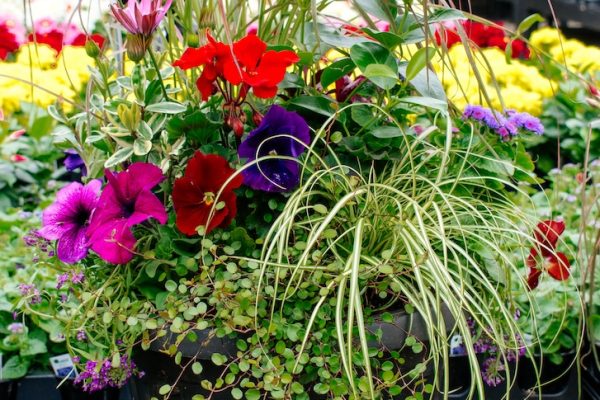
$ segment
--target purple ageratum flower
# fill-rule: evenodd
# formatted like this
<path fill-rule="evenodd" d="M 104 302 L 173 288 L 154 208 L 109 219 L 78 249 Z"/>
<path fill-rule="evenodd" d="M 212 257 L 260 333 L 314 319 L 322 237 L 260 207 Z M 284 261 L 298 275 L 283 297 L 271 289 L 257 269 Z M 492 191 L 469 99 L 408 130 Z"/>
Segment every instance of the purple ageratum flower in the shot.
<path fill-rule="evenodd" d="M 32 284 L 19 284 L 18 287 L 20 294 L 24 297 L 29 297 L 29 303 L 33 305 L 41 303 L 41 296 L 39 290 Z"/>
<path fill-rule="evenodd" d="M 468 119 L 473 119 L 477 121 L 483 121 L 491 116 L 490 110 L 484 107 L 477 105 L 467 105 L 463 113 L 463 118 Z"/>
<path fill-rule="evenodd" d="M 310 134 L 308 124 L 296 112 L 290 112 L 279 106 L 273 105 L 266 114 L 258 127 L 249 133 L 248 137 L 241 144 L 238 149 L 238 153 L 241 158 L 246 158 L 248 163 L 269 155 L 297 158 L 302 154 L 310 143 Z M 296 160 L 274 158 L 261 161 L 249 167 L 243 171 L 244 183 L 254 189 L 271 192 L 282 192 L 290 190 L 299 183 L 300 166 Z"/>
<path fill-rule="evenodd" d="M 42 228 L 38 232 L 40 236 L 48 240 L 57 240 L 57 255 L 60 260 L 66 263 L 74 263 L 87 256 L 89 245 L 86 234 L 90 217 L 96 206 L 102 183 L 98 180 L 93 180 L 84 186 L 76 181 L 66 186 L 57 193 L 56 201 L 44 210 L 42 217 Z"/>
<path fill-rule="evenodd" d="M 131 165 L 126 171 L 115 173 L 106 169 L 105 173 L 108 183 L 102 192 L 98 201 L 98 207 L 92 218 L 88 231 L 88 235 L 91 247 L 102 259 L 114 264 L 125 264 L 133 258 L 133 249 L 137 241 L 130 228 L 152 217 L 162 224 L 167 222 L 167 214 L 163 204 L 150 190 L 165 179 L 160 169 L 153 164 L 137 162 Z"/>
<path fill-rule="evenodd" d="M 77 151 L 73 149 L 69 149 L 64 151 L 66 157 L 64 161 L 64 165 L 67 171 L 71 172 L 80 169 L 82 177 L 87 175 L 87 169 L 85 164 L 83 160 Z"/>
<path fill-rule="evenodd" d="M 162 0 L 129 0 L 124 8 L 116 4 L 111 4 L 111 10 L 116 20 L 130 33 L 134 35 L 142 35 L 145 37 L 150 37 L 163 19 L 171 6 L 173 0 L 166 0 L 165 5 Z"/>
<path fill-rule="evenodd" d="M 62 273 L 64 274 L 60 274 L 57 278 L 57 282 L 56 289 L 59 290 L 66 284 L 69 278 L 69 274 L 67 273 Z"/>
<path fill-rule="evenodd" d="M 509 120 L 516 126 L 521 129 L 523 129 L 541 136 L 544 132 L 544 126 L 538 118 L 534 117 L 528 113 L 524 112 L 520 113 L 513 110 L 506 111 L 509 116 Z"/>

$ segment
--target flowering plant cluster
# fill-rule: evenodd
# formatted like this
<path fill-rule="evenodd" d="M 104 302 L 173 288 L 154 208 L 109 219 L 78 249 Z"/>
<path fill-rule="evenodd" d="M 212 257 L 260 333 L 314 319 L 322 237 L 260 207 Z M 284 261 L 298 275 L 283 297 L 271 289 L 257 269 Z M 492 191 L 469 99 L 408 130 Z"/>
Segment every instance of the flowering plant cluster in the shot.
<path fill-rule="evenodd" d="M 536 182 L 531 155 L 526 154 L 519 132 L 541 135 L 545 130 L 538 119 L 520 110 L 501 113 L 475 106 L 467 108 L 462 118 L 450 107 L 442 83 L 429 68 L 435 53 L 432 48 L 411 46 L 427 38 L 421 27 L 407 34 L 394 16 L 403 11 L 391 3 L 371 21 L 356 31 L 307 13 L 304 19 L 274 12 L 258 16 L 240 5 L 239 31 L 232 31 L 230 22 L 212 8 L 158 0 L 131 0 L 112 4 L 113 30 L 107 33 L 118 47 L 97 54 L 83 114 L 51 113 L 60 125 L 53 137 L 69 149 L 66 166 L 86 173 L 80 180 L 63 185 L 42 214 L 41 227 L 27 239 L 41 254 L 37 267 L 55 271 L 55 283 L 48 289 L 29 281 L 21 287 L 21 305 L 29 316 L 54 316 L 49 336 L 63 342 L 81 370 L 78 381 L 89 392 L 118 387 L 145 367 L 135 363 L 137 352 L 159 348 L 178 365 L 199 375 L 207 365 L 221 370 L 221 378 L 201 381 L 201 393 L 227 392 L 233 398 L 310 398 L 315 395 L 337 398 L 403 396 L 410 400 L 434 389 L 423 378 L 429 361 L 444 359 L 449 333 L 439 328 L 444 308 L 450 310 L 456 329 L 466 333 L 471 327 L 465 316 L 478 314 L 478 323 L 498 333 L 497 354 L 512 354 L 518 327 L 512 316 L 512 292 L 526 289 L 526 257 L 515 261 L 515 249 L 533 248 L 537 242 L 514 227 L 513 221 L 524 221 L 509 194 L 516 189 L 515 182 Z M 408 337 L 403 345 L 391 348 L 381 326 L 394 325 L 398 314 L 423 318 L 432 337 L 420 337 L 407 325 Z M 183 341 L 203 346 L 213 338 L 233 343 L 229 352 L 184 353 Z M 161 395 L 170 396 L 178 382 L 151 381 Z M 463 16 L 437 9 L 431 18 L 461 20 Z M 514 285 L 502 276 L 520 276 Z M 404 355 L 408 349 L 413 356 L 407 365 Z M 478 303 L 465 302 L 464 293 Z M 498 135 L 484 135 L 486 128 Z"/>

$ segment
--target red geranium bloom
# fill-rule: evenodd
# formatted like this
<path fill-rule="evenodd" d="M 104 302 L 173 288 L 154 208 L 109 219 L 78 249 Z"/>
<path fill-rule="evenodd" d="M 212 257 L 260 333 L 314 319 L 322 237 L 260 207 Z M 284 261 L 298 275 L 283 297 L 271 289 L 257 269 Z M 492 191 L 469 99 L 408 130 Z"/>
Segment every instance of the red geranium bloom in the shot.
<path fill-rule="evenodd" d="M 267 50 L 267 45 L 254 34 L 250 34 L 230 46 L 215 40 L 207 33 L 208 44 L 199 48 L 188 48 L 179 59 L 172 65 L 185 69 L 203 66 L 203 71 L 196 83 L 204 101 L 213 93 L 214 83 L 220 76 L 233 85 L 245 84 L 242 93 L 246 93 L 248 88 L 252 88 L 255 95 L 260 98 L 270 98 L 275 96 L 278 84 L 283 80 L 287 67 L 299 61 L 299 57 L 293 51 L 287 50 L 281 51 Z"/>
<path fill-rule="evenodd" d="M 550 276 L 557 280 L 561 281 L 567 279 L 570 274 L 570 263 L 564 253 L 555 251 L 556 245 L 560 235 L 565 231 L 565 223 L 561 221 L 546 220 L 539 223 L 534 233 L 537 246 L 531 248 L 530 253 L 525 264 L 529 267 L 528 286 L 532 289 L 536 288 L 539 283 L 539 278 L 544 270 L 548 272 Z M 540 253 L 542 258 L 542 266 L 540 269 L 538 264 Z"/>
<path fill-rule="evenodd" d="M 183 176 L 175 181 L 172 194 L 174 207 L 176 212 L 176 224 L 179 230 L 187 235 L 196 235 L 198 226 L 204 226 L 206 234 L 218 227 L 228 225 L 233 219 L 237 213 L 236 196 L 233 190 L 241 186 L 243 182 L 243 178 L 241 174 L 232 179 L 222 191 L 218 199 L 217 196 L 226 182 L 235 172 L 229 165 L 226 159 L 218 155 L 211 154 L 207 155 L 197 151 L 189 161 Z M 214 207 L 214 201 L 225 203 L 223 207 Z"/>
<path fill-rule="evenodd" d="M 223 65 L 227 59 L 231 59 L 231 50 L 227 45 L 216 41 L 207 31 L 208 44 L 199 48 L 189 48 L 185 50 L 180 59 L 174 62 L 173 65 L 185 70 L 196 67 L 203 66 L 203 70 L 196 82 L 196 86 L 202 95 L 202 98 L 205 102 L 213 93 L 215 88 L 214 83 L 218 76 L 223 75 Z"/>
<path fill-rule="evenodd" d="M 225 60 L 224 67 L 224 76 L 227 81 L 234 85 L 238 85 L 242 82 L 252 87 L 254 94 L 260 98 L 271 98 L 275 96 L 277 91 L 277 84 L 283 80 L 287 67 L 299 61 L 299 58 L 295 52 L 289 50 L 277 51 L 272 50 L 266 51 L 267 45 L 255 35 L 248 35 L 232 45 L 235 58 L 229 58 Z"/>

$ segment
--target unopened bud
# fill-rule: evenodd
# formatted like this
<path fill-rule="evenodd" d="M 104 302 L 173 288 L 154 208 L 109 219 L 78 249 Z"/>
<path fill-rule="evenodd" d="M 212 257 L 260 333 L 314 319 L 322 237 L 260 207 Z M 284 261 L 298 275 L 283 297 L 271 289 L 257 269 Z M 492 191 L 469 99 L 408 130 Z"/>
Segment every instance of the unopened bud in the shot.
<path fill-rule="evenodd" d="M 196 48 L 199 47 L 200 43 L 198 34 L 196 33 L 189 33 L 186 35 L 186 39 L 188 47 Z"/>
<path fill-rule="evenodd" d="M 254 122 L 255 126 L 259 126 L 263 119 L 263 115 L 255 111 L 252 116 L 253 124 Z"/>
<path fill-rule="evenodd" d="M 92 58 L 97 58 L 100 54 L 101 51 L 95 41 L 88 37 L 85 43 L 85 50 L 87 55 Z"/>
<path fill-rule="evenodd" d="M 227 118 L 227 123 L 232 129 L 234 133 L 237 137 L 241 137 L 243 135 L 244 131 L 244 125 L 240 118 L 235 115 L 230 115 L 228 119 Z"/>
<path fill-rule="evenodd" d="M 143 35 L 138 34 L 134 35 L 130 34 L 127 37 L 126 47 L 128 56 L 131 61 L 137 62 L 141 61 L 144 57 L 147 50 L 148 42 Z"/>

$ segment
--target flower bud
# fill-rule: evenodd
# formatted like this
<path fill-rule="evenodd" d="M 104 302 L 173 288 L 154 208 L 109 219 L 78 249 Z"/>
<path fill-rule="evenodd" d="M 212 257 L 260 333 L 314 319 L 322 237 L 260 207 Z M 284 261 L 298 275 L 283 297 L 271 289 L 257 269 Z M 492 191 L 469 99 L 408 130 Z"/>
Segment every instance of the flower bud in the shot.
<path fill-rule="evenodd" d="M 263 117 L 263 115 L 255 111 L 252 116 L 253 124 L 254 122 L 255 126 L 259 126 L 262 121 Z"/>
<path fill-rule="evenodd" d="M 126 44 L 127 54 L 130 60 L 137 63 L 143 59 L 147 50 L 148 45 L 149 41 L 146 40 L 144 36 L 139 34 L 136 35 L 128 34 Z"/>
<path fill-rule="evenodd" d="M 232 114 L 228 117 L 227 122 L 228 126 L 230 126 L 234 132 L 234 133 L 238 138 L 242 136 L 244 132 L 244 125 L 243 123 L 238 116 Z"/>
<path fill-rule="evenodd" d="M 101 51 L 95 41 L 88 37 L 85 43 L 85 48 L 86 54 L 90 57 L 95 59 L 99 56 Z"/>
<path fill-rule="evenodd" d="M 196 48 L 199 47 L 200 43 L 198 34 L 194 33 L 188 33 L 186 36 L 186 40 L 188 47 Z"/>

